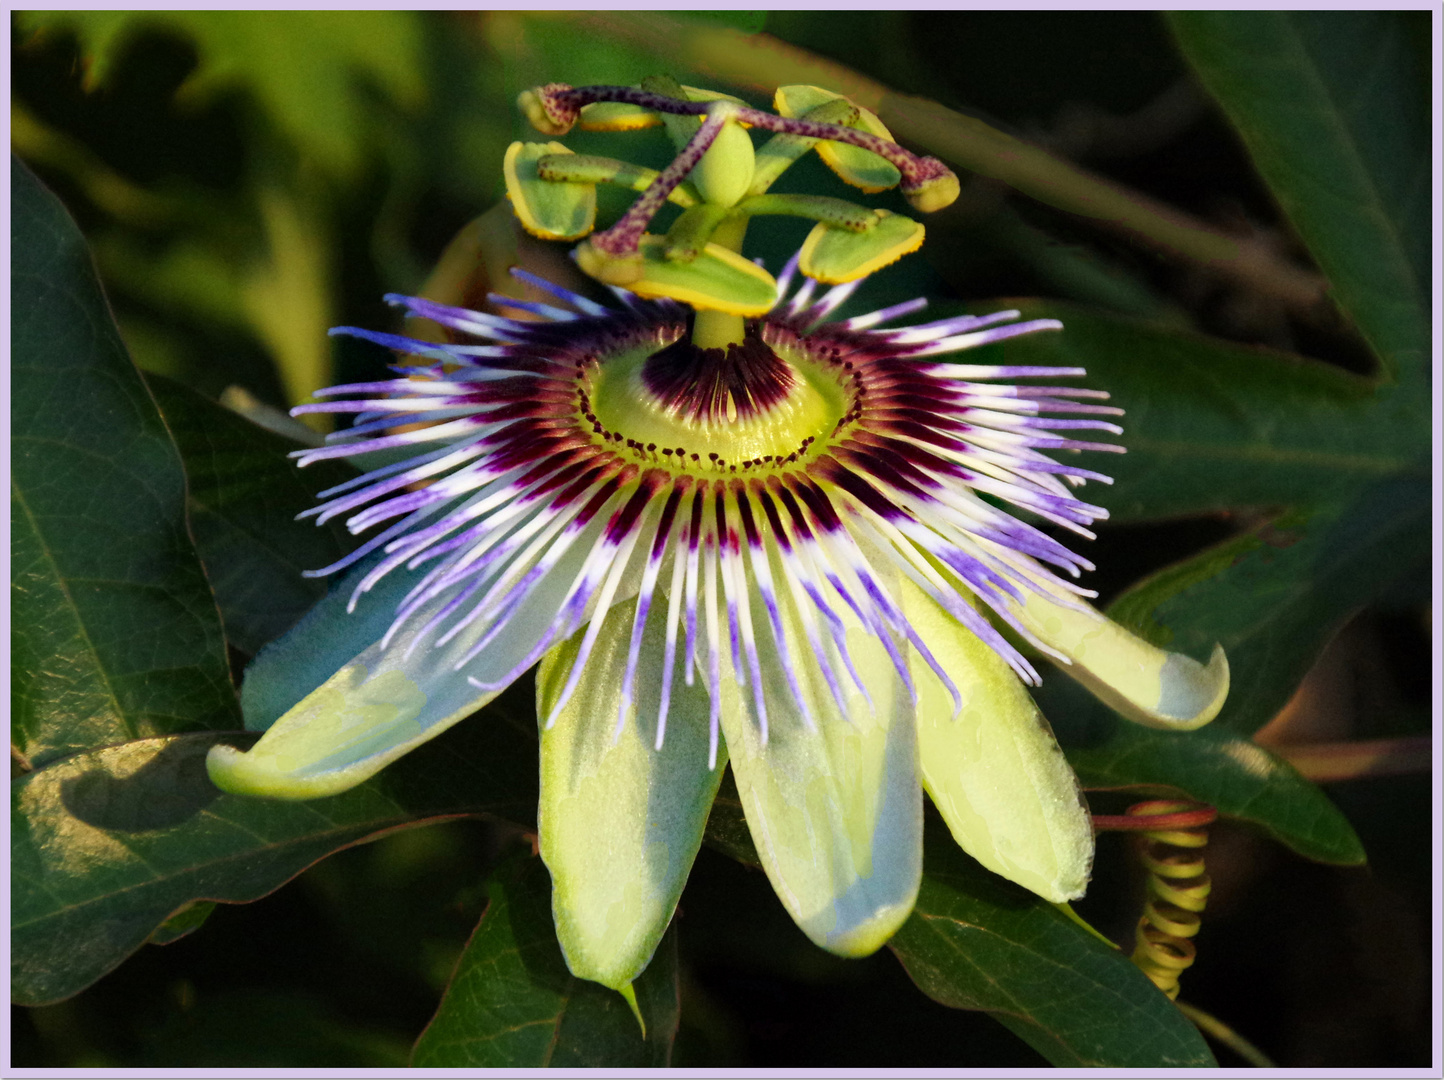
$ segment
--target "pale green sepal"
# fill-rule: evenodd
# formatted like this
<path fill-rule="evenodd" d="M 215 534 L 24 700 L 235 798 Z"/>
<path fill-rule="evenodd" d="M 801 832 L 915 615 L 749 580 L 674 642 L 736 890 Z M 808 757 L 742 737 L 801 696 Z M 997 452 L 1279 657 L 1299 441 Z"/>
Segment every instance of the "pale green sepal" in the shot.
<path fill-rule="evenodd" d="M 541 656 L 558 613 L 605 519 L 599 517 L 560 561 L 516 603 L 506 628 L 468 659 L 474 647 L 494 628 L 492 620 L 476 619 L 438 647 L 439 628 L 426 629 L 453 599 L 446 591 L 420 607 L 383 646 L 382 641 L 394 618 L 395 602 L 420 580 L 424 572 L 392 571 L 358 601 L 356 615 L 344 614 L 356 571 L 276 647 L 267 650 L 246 675 L 270 686 L 242 694 L 243 710 L 275 706 L 324 666 L 335 664 L 308 692 L 267 729 L 261 739 L 244 755 L 226 747 L 214 747 L 207 764 L 217 785 L 235 793 L 301 799 L 337 793 L 366 779 L 392 761 L 478 709 Z M 334 635 L 349 645 L 359 636 L 370 636 L 369 644 L 336 665 Z M 620 596 L 635 595 L 635 582 L 624 578 Z M 264 727 L 268 718 L 262 713 L 250 727 Z"/>
<path fill-rule="evenodd" d="M 542 239 L 559 240 L 579 239 L 593 230 L 596 212 L 596 186 L 592 184 L 541 179 L 537 162 L 546 157 L 573 153 L 559 142 L 541 143 L 514 142 L 505 153 L 503 167 L 506 191 L 518 219 L 527 232 Z"/>
<path fill-rule="evenodd" d="M 700 683 L 685 686 L 681 650 L 677 655 L 663 748 L 654 750 L 663 661 L 665 600 L 653 609 L 643 634 L 632 707 L 619 737 L 615 736 L 636 600 L 614 607 L 607 615 L 578 685 L 551 725 L 542 732 L 538 824 L 540 853 L 552 875 L 554 920 L 563 952 L 572 973 L 629 994 L 629 983 L 645 969 L 669 923 L 698 849 L 727 758 L 720 752 L 716 770 L 708 770 L 708 698 Z M 569 677 L 584 630 L 544 657 L 537 675 L 538 717 L 547 719 Z"/>
<path fill-rule="evenodd" d="M 846 611 L 846 643 L 857 670 L 866 680 L 875 711 L 848 677 L 830 641 L 826 643 L 847 700 L 847 716 L 840 715 L 786 595 L 777 597 L 796 676 L 818 729 L 806 728 L 774 651 L 759 649 L 769 721 L 769 741 L 763 746 L 751 686 L 739 687 L 730 664 L 730 649 L 723 643 L 721 720 L 750 834 L 773 888 L 798 926 L 819 946 L 844 957 L 867 956 L 881 947 L 907 918 L 913 908 L 921 878 L 922 800 L 917 770 L 913 702 L 881 645 Z M 749 589 L 753 626 L 766 626 L 768 617 L 754 587 Z M 781 566 L 773 559 L 773 579 L 781 582 Z"/>
<path fill-rule="evenodd" d="M 962 697 L 962 710 L 955 719 L 953 698 L 933 671 L 915 652 L 911 668 L 919 693 L 917 725 L 920 769 L 926 790 L 960 846 L 984 866 L 1054 903 L 1078 897 L 1084 892 L 1092 864 L 1094 842 L 1091 821 L 1074 774 L 1047 723 L 1012 669 L 986 644 L 962 626 L 909 580 L 900 582 L 904 612 Z"/>
<path fill-rule="evenodd" d="M 1187 656 L 1157 648 L 1088 606 L 1068 607 L 1029 592 L 1024 605 L 1015 609 L 1023 626 L 1045 644 L 1063 654 L 1070 662 L 1058 666 L 1124 717 L 1145 726 L 1174 731 L 1190 731 L 1214 720 L 1226 700 L 1230 683 L 1229 666 L 1222 647 L 1216 644 L 1206 666 Z"/>
<path fill-rule="evenodd" d="M 660 114 L 633 104 L 618 102 L 595 102 L 583 106 L 580 111 L 578 125 L 582 130 L 614 132 L 638 130 L 661 125 L 663 121 Z"/>
<path fill-rule="evenodd" d="M 848 144 L 825 140 L 817 144 L 818 154 L 833 172 L 848 184 L 861 188 L 864 192 L 875 193 L 892 188 L 901 181 L 901 175 L 896 166 L 870 151 Z M 793 85 L 778 88 L 774 96 L 774 109 L 784 117 L 799 117 L 816 107 L 838 99 L 842 96 L 815 86 Z M 855 105 L 858 118 L 848 126 L 893 142 L 893 136 L 875 113 Z"/>
<path fill-rule="evenodd" d="M 699 308 L 716 310 L 747 317 L 761 317 L 776 304 L 776 281 L 766 271 L 739 255 L 711 242 L 690 262 L 678 262 L 667 259 L 668 239 L 650 234 L 641 238 L 639 249 L 641 257 L 640 276 L 624 286 L 644 298 L 668 298 Z M 592 269 L 579 256 L 579 265 L 590 274 Z"/>
<path fill-rule="evenodd" d="M 864 277 L 921 247 L 926 232 L 923 226 L 907 216 L 876 210 L 877 221 L 864 231 L 855 231 L 821 222 L 809 234 L 800 250 L 800 268 L 804 274 L 826 284 L 841 284 Z"/>
<path fill-rule="evenodd" d="M 207 756 L 207 769 L 213 784 L 233 794 L 302 800 L 338 794 L 370 778 L 393 761 L 485 705 L 497 692 L 463 694 L 463 705 L 441 716 L 435 697 L 456 701 L 455 695 L 428 694 L 416 680 L 397 668 L 374 673 L 362 662 L 347 665 L 271 727 L 249 751 L 243 752 L 222 744 L 212 747 Z"/>
<path fill-rule="evenodd" d="M 383 556 L 377 553 L 359 564 L 329 588 L 328 592 L 286 634 L 262 647 L 245 671 L 240 694 L 244 726 L 249 731 L 264 731 L 320 685 L 381 638 L 394 620 L 396 607 L 415 583 L 413 575 L 402 573 L 387 575 L 370 590 L 358 597 L 354 611 L 347 612 L 355 588 Z"/>

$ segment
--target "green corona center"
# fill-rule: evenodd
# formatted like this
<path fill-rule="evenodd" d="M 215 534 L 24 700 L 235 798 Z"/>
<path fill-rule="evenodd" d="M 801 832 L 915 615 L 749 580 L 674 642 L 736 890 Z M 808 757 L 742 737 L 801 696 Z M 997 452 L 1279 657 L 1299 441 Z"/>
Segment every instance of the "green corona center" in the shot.
<path fill-rule="evenodd" d="M 754 336 L 750 344 L 763 348 L 772 360 L 764 378 L 743 387 L 744 401 L 726 387 L 738 385 L 736 372 L 726 361 L 716 362 L 723 350 L 709 350 L 713 363 L 698 362 L 692 372 L 671 367 L 669 375 L 688 379 L 683 393 L 658 393 L 655 379 L 648 380 L 648 362 L 663 351 L 649 344 L 610 355 L 584 372 L 579 390 L 582 411 L 593 424 L 594 436 L 614 451 L 642 463 L 670 466 L 677 472 L 704 474 L 755 472 L 788 467 L 818 454 L 848 414 L 855 395 L 841 382 L 842 370 L 814 359 L 794 346 L 766 347 Z"/>

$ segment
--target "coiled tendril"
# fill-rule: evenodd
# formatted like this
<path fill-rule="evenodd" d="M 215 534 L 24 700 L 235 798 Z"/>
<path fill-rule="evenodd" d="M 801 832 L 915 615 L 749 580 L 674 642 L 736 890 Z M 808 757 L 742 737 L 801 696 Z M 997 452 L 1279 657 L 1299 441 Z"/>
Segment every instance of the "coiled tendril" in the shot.
<path fill-rule="evenodd" d="M 1217 810 L 1205 804 L 1183 800 L 1151 800 L 1131 805 L 1123 816 L 1094 816 L 1094 827 L 1100 830 L 1141 831 L 1148 841 L 1141 858 L 1149 873 L 1145 906 L 1137 928 L 1132 961 L 1171 999 L 1178 998 L 1180 974 L 1194 962 L 1197 948 L 1190 939 L 1197 934 L 1212 882 L 1205 871 L 1203 850 L 1208 840 L 1207 826 L 1217 819 Z"/>

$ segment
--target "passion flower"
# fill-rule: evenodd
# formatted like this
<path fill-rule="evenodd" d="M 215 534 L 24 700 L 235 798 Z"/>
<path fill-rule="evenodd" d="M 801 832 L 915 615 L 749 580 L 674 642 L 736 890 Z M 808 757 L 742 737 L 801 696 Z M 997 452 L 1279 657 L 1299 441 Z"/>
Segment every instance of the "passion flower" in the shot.
<path fill-rule="evenodd" d="M 1221 649 L 1206 666 L 1144 643 L 1090 608 L 1074 579 L 1091 564 L 1005 506 L 1082 535 L 1106 512 L 1075 497 L 1076 486 L 1108 478 L 1049 452 L 1120 450 L 1092 436 L 1120 433 L 1103 391 L 1055 384 L 1085 374 L 1080 369 L 955 362 L 954 354 L 1061 325 L 1004 311 L 886 329 L 925 307 L 923 299 L 836 320 L 861 278 L 820 291 L 803 249 L 776 279 L 770 308 L 748 316 L 682 292 L 727 279 L 674 273 L 666 255 L 638 264 L 649 299 L 615 286 L 616 309 L 522 273 L 556 304 L 491 298 L 526 318 L 507 318 L 401 296 L 391 302 L 446 329 L 448 344 L 347 327 L 337 330 L 413 356 L 392 379 L 333 387 L 297 412 L 356 413 L 355 423 L 299 459 L 357 458 L 371 469 L 327 493 L 313 514 L 374 535 L 326 572 L 350 577 L 290 634 L 255 660 L 242 691 L 248 726 L 266 732 L 248 753 L 218 745 L 208 761 L 214 782 L 231 792 L 304 799 L 342 791 L 474 712 L 536 664 L 541 747 L 540 850 L 552 874 L 557 932 L 572 972 L 627 992 L 669 924 L 729 759 L 759 857 L 787 911 L 817 945 L 852 957 L 875 951 L 911 912 L 920 880 L 924 789 L 962 847 L 986 866 L 1054 902 L 1081 896 L 1092 864 L 1093 830 L 1074 775 L 1024 686 L 1039 675 L 1001 626 L 1138 722 L 1183 730 L 1216 715 L 1229 684 Z M 569 114 L 561 93 L 531 103 L 557 129 Z M 715 260 L 757 280 L 773 280 L 727 250 Z"/>

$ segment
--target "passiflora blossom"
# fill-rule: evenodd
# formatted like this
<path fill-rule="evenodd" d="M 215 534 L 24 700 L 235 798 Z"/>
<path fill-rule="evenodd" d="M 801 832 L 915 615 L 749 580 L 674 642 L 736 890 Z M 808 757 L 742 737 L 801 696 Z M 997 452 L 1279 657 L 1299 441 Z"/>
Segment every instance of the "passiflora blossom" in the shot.
<path fill-rule="evenodd" d="M 401 296 L 391 302 L 447 330 L 446 344 L 352 328 L 338 330 L 411 355 L 395 378 L 331 388 L 298 410 L 356 414 L 355 423 L 299 459 L 358 458 L 370 471 L 326 493 L 313 514 L 375 535 L 326 572 L 350 575 L 291 634 L 256 658 L 242 692 L 248 726 L 266 732 L 247 753 L 218 745 L 208 760 L 214 782 L 231 792 L 296 799 L 346 790 L 478 709 L 536 664 L 540 739 L 539 848 L 552 874 L 557 932 L 572 972 L 627 992 L 666 929 L 696 853 L 725 764 L 730 761 L 755 846 L 780 900 L 813 942 L 850 957 L 874 952 L 911 912 L 920 882 L 924 790 L 965 850 L 990 869 L 1055 902 L 1082 895 L 1094 852 L 1090 820 L 1071 769 L 1024 686 L 1039 676 L 1001 626 L 1135 721 L 1182 731 L 1208 722 L 1222 705 L 1229 677 L 1221 649 L 1207 665 L 1149 646 L 1094 611 L 1074 579 L 1091 564 L 1004 506 L 1083 535 L 1106 512 L 1075 497 L 1077 486 L 1107 477 L 1050 453 L 1120 448 L 1091 438 L 1119 432 L 1102 391 L 1058 384 L 1081 369 L 960 363 L 961 352 L 1061 325 L 1004 311 L 892 328 L 925 301 L 838 319 L 864 274 L 820 289 L 817 265 L 864 258 L 817 251 L 832 239 L 814 236 L 776 280 L 730 251 L 701 246 L 697 277 L 646 254 L 652 239 L 634 237 L 643 268 L 611 308 L 522 272 L 555 303 L 492 299 L 524 316 L 513 319 Z M 518 143 L 507 160 L 521 219 L 551 211 L 524 190 L 565 148 L 541 155 Z M 730 341 L 708 345 L 718 311 L 734 320 Z M 755 292 L 762 281 L 769 293 L 726 308 L 717 292 Z M 618 258 L 599 235 L 578 262 Z"/>

